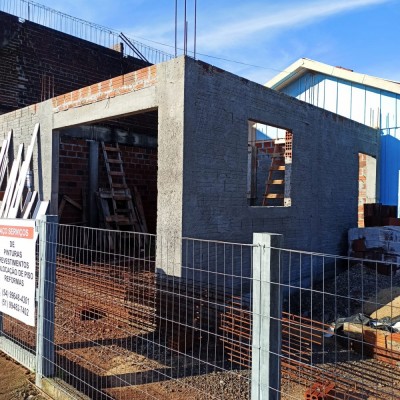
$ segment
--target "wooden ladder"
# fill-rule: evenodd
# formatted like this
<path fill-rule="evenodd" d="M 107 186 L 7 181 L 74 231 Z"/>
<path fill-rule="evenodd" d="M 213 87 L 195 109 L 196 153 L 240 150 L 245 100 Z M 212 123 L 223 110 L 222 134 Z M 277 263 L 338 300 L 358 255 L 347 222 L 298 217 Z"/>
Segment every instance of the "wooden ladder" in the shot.
<path fill-rule="evenodd" d="M 268 177 L 266 183 L 266 187 L 265 192 L 263 198 L 263 206 L 283 206 L 284 202 L 285 173 L 285 139 L 276 139 L 274 143 L 274 147 L 273 152 L 271 155 L 271 165 L 268 173 Z"/>
<path fill-rule="evenodd" d="M 138 204 L 134 204 L 131 192 L 126 183 L 125 175 L 121 153 L 118 143 L 114 145 L 106 145 L 103 141 L 101 142 L 103 154 L 110 190 L 100 190 L 99 194 L 101 206 L 104 216 L 104 221 L 107 228 L 121 230 L 140 232 L 147 232 L 147 228 L 144 219 L 142 205 L 137 192 L 136 199 Z"/>

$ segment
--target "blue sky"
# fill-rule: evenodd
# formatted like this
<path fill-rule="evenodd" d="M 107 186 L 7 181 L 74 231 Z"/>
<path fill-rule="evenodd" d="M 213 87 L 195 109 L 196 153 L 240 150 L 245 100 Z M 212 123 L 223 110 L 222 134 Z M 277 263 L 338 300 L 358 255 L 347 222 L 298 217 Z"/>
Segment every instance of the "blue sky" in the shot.
<path fill-rule="evenodd" d="M 336 66 L 341 66 L 374 76 L 400 81 L 400 59 L 399 42 L 400 0 L 281 0 L 277 1 L 197 0 L 197 52 L 204 54 L 259 66 L 255 67 L 204 56 L 198 58 L 259 83 L 264 83 L 300 57 L 305 57 Z M 39 0 L 38 2 L 71 15 L 124 32 L 127 36 L 174 54 L 174 18 L 175 0 Z M 188 9 L 189 37 L 188 41 L 189 51 L 193 48 L 193 0 L 187 0 Z M 178 0 L 179 14 L 179 46 L 182 47 L 183 1 Z M 147 40 L 166 44 L 173 47 L 161 46 Z"/>

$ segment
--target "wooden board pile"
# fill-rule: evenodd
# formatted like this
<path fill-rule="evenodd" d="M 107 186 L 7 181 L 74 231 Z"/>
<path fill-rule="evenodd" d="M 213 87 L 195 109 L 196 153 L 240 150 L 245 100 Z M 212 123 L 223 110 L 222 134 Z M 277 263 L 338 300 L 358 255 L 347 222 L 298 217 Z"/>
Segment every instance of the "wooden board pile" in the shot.
<path fill-rule="evenodd" d="M 0 218 L 39 218 L 46 214 L 49 202 L 40 200 L 37 191 L 33 191 L 26 187 L 27 177 L 32 175 L 29 174 L 31 161 L 39 129 L 39 124 L 35 124 L 33 133 L 30 145 L 29 145 L 25 154 L 24 160 L 22 162 L 23 144 L 19 145 L 17 156 L 14 160 L 8 177 L 6 189 L 3 196 L 3 200 L 0 209 Z M 0 188 L 4 179 L 8 166 L 8 156 L 10 143 L 12 139 L 12 131 L 10 131 L 7 137 L 4 141 L 0 153 Z M 32 178 L 30 184 L 32 184 Z"/>
<path fill-rule="evenodd" d="M 382 330 L 357 324 L 354 324 L 346 322 L 343 327 L 343 331 L 351 340 L 351 348 L 355 351 L 366 357 L 371 357 L 395 366 L 400 366 L 400 333 L 392 333 Z"/>
<path fill-rule="evenodd" d="M 343 326 L 343 331 L 345 335 L 351 339 L 351 346 L 355 351 L 368 357 L 374 358 L 392 365 L 400 366 L 400 333 L 387 331 L 380 329 L 355 323 L 345 322 Z M 377 320 L 377 326 L 379 326 L 379 321 L 385 320 L 392 321 L 396 321 L 400 316 L 400 296 L 393 299 L 388 303 L 371 313 L 370 318 Z M 371 303 L 376 299 L 371 299 L 367 302 Z"/>

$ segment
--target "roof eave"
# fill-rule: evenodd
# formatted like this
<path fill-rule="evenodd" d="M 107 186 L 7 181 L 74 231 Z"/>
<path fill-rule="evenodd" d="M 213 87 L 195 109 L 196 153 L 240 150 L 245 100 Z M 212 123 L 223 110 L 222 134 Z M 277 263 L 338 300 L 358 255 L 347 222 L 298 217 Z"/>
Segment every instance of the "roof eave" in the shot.
<path fill-rule="evenodd" d="M 349 81 L 382 90 L 385 90 L 393 93 L 400 94 L 400 83 L 395 82 L 375 77 L 368 75 L 350 71 L 339 67 L 335 67 L 312 60 L 304 58 L 297 61 L 266 83 L 265 86 L 280 91 L 296 79 L 308 71 L 319 73 Z"/>

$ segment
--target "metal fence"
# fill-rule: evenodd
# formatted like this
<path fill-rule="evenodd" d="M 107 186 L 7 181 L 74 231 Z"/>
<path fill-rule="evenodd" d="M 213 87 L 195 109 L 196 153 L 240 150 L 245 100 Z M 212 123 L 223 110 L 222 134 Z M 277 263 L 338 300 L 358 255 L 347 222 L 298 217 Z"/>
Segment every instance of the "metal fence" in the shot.
<path fill-rule="evenodd" d="M 4 315 L 0 339 L 1 348 L 36 371 L 37 384 L 55 397 L 58 392 L 73 399 L 268 399 L 400 399 L 399 383 L 400 335 L 396 322 L 400 319 L 400 279 L 396 272 L 397 264 L 282 249 L 281 235 L 255 234 L 252 245 L 128 233 L 64 225 L 48 221 L 40 223 L 37 328 L 30 329 Z M 21 355 L 28 355 L 29 365 Z"/>
<path fill-rule="evenodd" d="M 79 18 L 71 16 L 43 5 L 31 0 L 0 0 L 0 11 L 14 15 L 22 19 L 36 23 L 44 26 L 108 48 L 116 48 L 122 41 L 125 44 L 124 53 L 129 56 L 142 58 L 142 56 L 149 62 L 154 64 L 170 60 L 175 56 L 161 50 L 144 44 L 133 39 L 128 38 L 122 33 L 95 23 L 89 22 Z"/>

